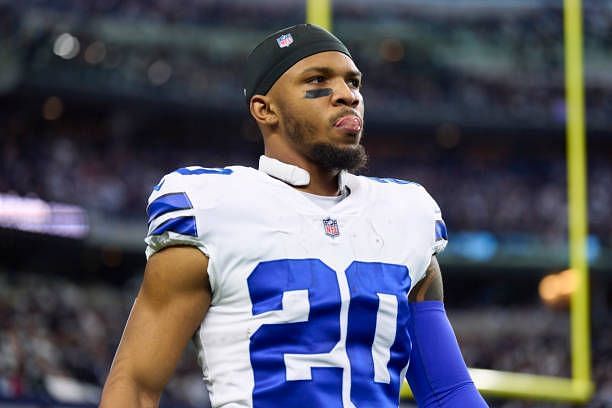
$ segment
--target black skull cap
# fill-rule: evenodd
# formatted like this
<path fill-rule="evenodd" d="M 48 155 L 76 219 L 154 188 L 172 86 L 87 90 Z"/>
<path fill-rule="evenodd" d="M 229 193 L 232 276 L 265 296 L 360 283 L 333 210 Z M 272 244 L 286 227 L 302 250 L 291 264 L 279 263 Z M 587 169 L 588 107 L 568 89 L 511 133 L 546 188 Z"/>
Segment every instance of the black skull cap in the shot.
<path fill-rule="evenodd" d="M 253 95 L 257 94 L 264 95 L 268 92 L 281 75 L 299 61 L 309 56 L 326 51 L 337 51 L 343 53 L 352 58 L 351 54 L 343 43 L 331 33 L 321 27 L 311 24 L 299 24 L 282 29 L 268 36 L 254 48 L 247 58 L 246 65 L 244 87 L 244 94 L 248 106 Z"/>

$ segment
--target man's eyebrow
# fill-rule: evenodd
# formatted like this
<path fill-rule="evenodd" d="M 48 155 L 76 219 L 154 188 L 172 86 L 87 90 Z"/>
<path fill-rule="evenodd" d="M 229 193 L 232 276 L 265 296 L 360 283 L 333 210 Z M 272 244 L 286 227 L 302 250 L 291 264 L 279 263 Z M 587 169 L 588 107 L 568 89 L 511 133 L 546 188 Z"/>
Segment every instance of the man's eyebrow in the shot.
<path fill-rule="evenodd" d="M 335 73 L 335 70 L 332 69 L 328 67 L 309 67 L 302 71 L 300 75 L 305 75 L 311 73 L 320 73 L 326 75 L 331 75 Z M 348 77 L 361 77 L 362 75 L 361 71 L 355 70 L 349 70 L 346 75 Z"/>

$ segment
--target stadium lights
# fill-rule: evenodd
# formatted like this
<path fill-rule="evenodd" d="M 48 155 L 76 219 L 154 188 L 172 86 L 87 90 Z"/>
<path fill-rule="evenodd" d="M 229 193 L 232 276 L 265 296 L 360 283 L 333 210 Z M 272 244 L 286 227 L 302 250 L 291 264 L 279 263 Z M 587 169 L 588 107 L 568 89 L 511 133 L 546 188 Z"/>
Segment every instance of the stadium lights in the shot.
<path fill-rule="evenodd" d="M 572 293 L 574 293 L 577 287 L 577 279 L 576 274 L 572 269 L 568 269 L 556 274 L 551 274 L 546 276 L 540 281 L 539 288 L 539 294 L 543 302 L 547 305 L 554 308 L 565 308 L 569 303 Z"/>
<path fill-rule="evenodd" d="M 160 86 L 166 83 L 170 78 L 172 74 L 172 68 L 169 64 L 162 60 L 157 60 L 150 66 L 147 73 L 149 79 L 153 85 Z"/>
<path fill-rule="evenodd" d="M 42 201 L 40 198 L 23 197 L 13 194 L 0 194 L 0 227 L 16 229 L 23 231 L 43 233 L 51 235 L 76 238 L 83 238 L 89 233 L 89 224 L 86 211 L 80 206 Z"/>
<path fill-rule="evenodd" d="M 393 38 L 385 38 L 380 44 L 379 49 L 379 53 L 382 59 L 386 61 L 391 63 L 400 61 L 404 58 L 405 54 L 405 50 L 403 45 L 400 40 Z"/>
<path fill-rule="evenodd" d="M 44 119 L 50 121 L 59 119 L 63 113 L 64 108 L 63 103 L 61 99 L 55 96 L 51 96 L 44 101 L 42 108 L 42 115 Z"/>
<path fill-rule="evenodd" d="M 84 58 L 86 62 L 92 65 L 99 64 L 105 59 L 106 55 L 106 47 L 104 43 L 100 41 L 95 41 L 89 45 L 86 49 L 84 53 Z"/>
<path fill-rule="evenodd" d="M 54 43 L 53 50 L 54 54 L 62 58 L 67 59 L 71 59 L 77 56 L 79 52 L 80 48 L 80 44 L 78 39 L 74 36 L 69 33 L 63 33 L 57 37 Z"/>

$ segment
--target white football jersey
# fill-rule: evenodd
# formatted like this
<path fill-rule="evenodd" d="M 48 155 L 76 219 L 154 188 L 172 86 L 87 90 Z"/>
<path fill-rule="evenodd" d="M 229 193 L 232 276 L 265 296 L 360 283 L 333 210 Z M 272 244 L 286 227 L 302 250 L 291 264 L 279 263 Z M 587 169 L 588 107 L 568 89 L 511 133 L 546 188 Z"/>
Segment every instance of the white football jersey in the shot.
<path fill-rule="evenodd" d="M 169 245 L 193 245 L 209 257 L 208 273 L 212 290 L 212 303 L 194 338 L 203 375 L 213 407 L 398 407 L 399 391 L 409 363 L 411 343 L 407 327 L 410 321 L 407 297 L 409 291 L 424 275 L 433 254 L 442 250 L 446 244 L 446 230 L 437 205 L 421 185 L 396 179 L 363 177 L 342 172 L 340 188 L 349 192 L 345 199 L 327 209 L 322 208 L 304 194 L 285 182 L 295 166 L 280 164 L 282 171 L 271 174 L 253 168 L 234 166 L 218 169 L 187 167 L 166 175 L 154 189 L 147 208 L 149 223 L 147 257 Z M 263 163 L 273 160 L 262 156 Z"/>

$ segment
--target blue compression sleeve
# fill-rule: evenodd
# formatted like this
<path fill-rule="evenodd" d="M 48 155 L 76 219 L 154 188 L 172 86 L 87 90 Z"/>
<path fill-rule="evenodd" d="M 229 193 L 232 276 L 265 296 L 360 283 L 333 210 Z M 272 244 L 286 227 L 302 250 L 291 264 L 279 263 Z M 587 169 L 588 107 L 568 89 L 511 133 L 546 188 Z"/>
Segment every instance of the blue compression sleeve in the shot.
<path fill-rule="evenodd" d="M 411 320 L 409 324 L 409 331 L 412 344 L 409 367 L 407 373 L 407 378 L 419 408 L 442 408 L 453 407 L 472 408 L 489 407 L 477 390 L 468 372 L 453 331 L 445 312 L 444 305 L 441 301 L 424 301 L 422 302 L 410 302 Z"/>

